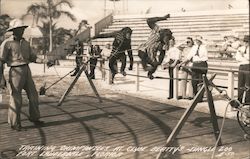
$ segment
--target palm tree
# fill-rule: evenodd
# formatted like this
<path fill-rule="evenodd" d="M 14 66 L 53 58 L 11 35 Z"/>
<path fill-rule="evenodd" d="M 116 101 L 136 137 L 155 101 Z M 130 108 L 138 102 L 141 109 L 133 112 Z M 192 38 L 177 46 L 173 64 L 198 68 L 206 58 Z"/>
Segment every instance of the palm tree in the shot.
<path fill-rule="evenodd" d="M 63 15 L 64 15 L 69 18 L 73 21 L 76 21 L 76 19 L 74 15 L 67 11 L 62 10 L 61 7 L 62 6 L 64 5 L 70 7 L 68 8 L 72 8 L 73 6 L 70 0 L 47 0 L 46 3 L 34 4 L 28 7 L 27 12 L 28 13 L 32 14 L 36 25 L 40 17 L 43 21 L 44 19 L 43 23 L 45 22 L 47 23 L 48 21 L 49 29 L 49 52 L 51 52 L 53 47 L 53 30 L 54 20 L 58 19 Z"/>
<path fill-rule="evenodd" d="M 35 25 L 37 25 L 40 18 L 46 18 L 46 14 L 44 14 L 44 12 L 45 8 L 41 5 L 36 3 L 34 4 L 33 4 L 29 6 L 28 7 L 26 13 L 27 14 L 25 14 L 20 18 L 23 19 L 27 16 L 30 15 L 32 15 L 33 19 L 32 20 L 32 28 Z"/>
<path fill-rule="evenodd" d="M 48 30 L 50 30 L 49 34 L 50 40 L 49 51 L 51 52 L 53 47 L 52 40 L 52 30 L 53 20 L 55 19 L 59 19 L 60 17 L 60 16 L 64 15 L 68 17 L 73 21 L 76 21 L 76 19 L 74 15 L 67 11 L 60 10 L 62 9 L 60 8 L 62 5 L 66 5 L 71 8 L 73 7 L 72 3 L 68 0 L 61 0 L 55 1 L 51 0 L 47 0 L 47 6 L 46 6 L 49 19 L 50 29 Z"/>

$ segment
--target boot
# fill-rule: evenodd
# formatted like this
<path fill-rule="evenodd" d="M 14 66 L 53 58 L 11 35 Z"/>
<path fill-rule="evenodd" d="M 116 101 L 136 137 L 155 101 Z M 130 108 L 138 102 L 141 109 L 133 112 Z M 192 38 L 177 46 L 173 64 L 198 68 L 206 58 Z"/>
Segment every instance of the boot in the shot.
<path fill-rule="evenodd" d="M 114 80 L 115 74 L 112 74 L 111 83 L 112 84 L 114 84 Z"/>
<path fill-rule="evenodd" d="M 127 69 L 132 70 L 133 70 L 133 66 L 131 64 L 129 68 Z"/>
<path fill-rule="evenodd" d="M 127 75 L 125 71 L 121 71 L 121 73 L 124 77 L 125 76 Z"/>

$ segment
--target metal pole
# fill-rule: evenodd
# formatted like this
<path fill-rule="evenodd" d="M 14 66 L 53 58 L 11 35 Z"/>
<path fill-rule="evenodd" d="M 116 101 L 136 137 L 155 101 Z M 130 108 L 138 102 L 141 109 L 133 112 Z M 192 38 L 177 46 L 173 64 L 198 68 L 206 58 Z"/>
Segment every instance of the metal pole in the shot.
<path fill-rule="evenodd" d="M 139 74 L 140 76 L 139 71 L 139 62 L 136 62 L 136 76 L 137 74 L 136 81 L 136 91 L 139 91 Z"/>

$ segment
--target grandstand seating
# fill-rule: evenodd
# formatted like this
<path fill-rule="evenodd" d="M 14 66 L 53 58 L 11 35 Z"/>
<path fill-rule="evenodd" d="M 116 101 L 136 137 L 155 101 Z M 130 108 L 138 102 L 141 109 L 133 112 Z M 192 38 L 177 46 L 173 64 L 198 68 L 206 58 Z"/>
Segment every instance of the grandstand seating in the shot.
<path fill-rule="evenodd" d="M 212 11 L 196 12 L 172 13 L 171 18 L 165 21 L 157 22 L 161 28 L 169 28 L 171 29 L 176 40 L 177 44 L 181 44 L 187 36 L 201 35 L 207 42 L 209 53 L 210 58 L 217 56 L 218 47 L 223 40 L 224 35 L 234 34 L 238 34 L 241 39 L 244 34 L 249 34 L 249 16 L 247 10 L 227 10 L 225 11 Z M 106 33 L 115 31 L 119 30 L 123 27 L 127 26 L 133 28 L 132 41 L 132 48 L 135 49 L 143 42 L 147 39 L 150 29 L 146 23 L 146 18 L 156 16 L 161 16 L 165 14 L 156 14 L 154 15 L 120 15 L 114 16 L 112 24 L 108 28 L 104 29 L 101 33 Z M 107 43 L 112 43 L 113 38 L 107 38 L 103 39 L 97 39 L 93 41 L 93 44 L 105 45 Z M 137 51 L 134 52 L 137 54 Z"/>

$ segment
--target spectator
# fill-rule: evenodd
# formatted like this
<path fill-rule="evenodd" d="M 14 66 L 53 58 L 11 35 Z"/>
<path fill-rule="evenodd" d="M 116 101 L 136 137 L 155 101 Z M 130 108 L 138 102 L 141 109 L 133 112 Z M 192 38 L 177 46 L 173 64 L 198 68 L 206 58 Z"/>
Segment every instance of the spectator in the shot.
<path fill-rule="evenodd" d="M 187 80 L 192 78 L 192 73 L 190 68 L 186 68 L 185 66 L 190 67 L 192 67 L 192 61 L 188 61 L 188 62 L 182 65 L 182 67 L 180 67 L 180 76 L 179 76 L 182 80 L 180 82 L 180 96 L 177 98 L 182 99 L 187 99 L 191 100 L 193 97 L 193 90 L 192 86 L 191 81 Z M 192 38 L 191 37 L 187 37 L 186 42 L 186 48 L 185 46 L 182 52 L 182 61 L 184 61 L 186 60 L 189 53 L 194 44 L 194 42 Z"/>
<path fill-rule="evenodd" d="M 249 89 L 250 87 L 250 63 L 249 56 L 250 58 L 249 49 L 249 35 L 245 35 L 243 40 L 244 44 L 238 49 L 236 55 L 236 59 L 239 63 L 238 83 L 238 99 L 242 104 L 242 102 L 249 103 L 250 103 L 250 90 L 246 91 L 245 99 L 243 99 L 244 89 L 247 88 Z M 246 71 L 247 72 L 242 72 L 242 71 Z"/>
<path fill-rule="evenodd" d="M 89 76 L 91 79 L 95 79 L 95 70 L 97 62 L 97 59 L 101 57 L 101 50 L 99 46 L 100 45 L 95 45 L 92 52 L 88 52 L 90 53 L 90 72 Z"/>
<path fill-rule="evenodd" d="M 102 59 L 100 65 L 100 69 L 102 72 L 102 79 L 104 79 L 105 81 L 106 72 L 104 64 L 105 64 L 105 61 L 108 61 L 111 53 L 111 47 L 110 43 L 107 43 L 101 51 L 101 57 Z M 117 67 L 116 70 L 117 72 Z"/>
<path fill-rule="evenodd" d="M 196 36 L 195 39 L 195 44 L 191 49 L 188 55 L 187 54 L 187 59 L 181 63 L 181 67 L 192 60 L 193 61 L 193 65 L 191 70 L 192 72 L 192 83 L 193 91 L 194 95 L 196 95 L 198 91 L 198 84 L 202 83 L 202 75 L 205 74 L 206 76 L 207 72 L 208 65 L 207 62 L 208 58 L 206 45 L 203 44 L 203 38 L 200 36 Z"/>
<path fill-rule="evenodd" d="M 103 49 L 102 50 L 101 55 L 103 59 L 108 60 L 110 56 L 111 52 L 111 47 L 110 43 L 107 43 Z"/>
<path fill-rule="evenodd" d="M 175 48 L 175 39 L 173 36 L 172 38 L 169 42 L 169 50 L 167 52 L 167 56 L 166 63 L 163 64 L 163 68 L 165 69 L 168 68 L 169 70 L 169 78 L 170 76 L 169 85 L 169 95 L 168 99 L 172 99 L 173 97 L 173 93 L 174 81 L 173 77 L 174 79 L 173 71 L 177 64 L 179 64 L 181 56 L 180 51 L 176 46 Z"/>
<path fill-rule="evenodd" d="M 233 35 L 229 36 L 224 36 L 224 41 L 220 50 L 220 56 L 223 57 L 225 55 L 230 58 L 234 57 L 234 55 L 237 51 L 237 50 L 240 46 L 240 41 L 238 37 L 238 35 Z"/>

